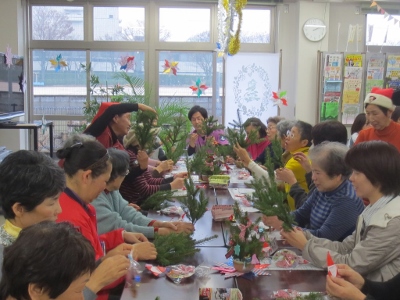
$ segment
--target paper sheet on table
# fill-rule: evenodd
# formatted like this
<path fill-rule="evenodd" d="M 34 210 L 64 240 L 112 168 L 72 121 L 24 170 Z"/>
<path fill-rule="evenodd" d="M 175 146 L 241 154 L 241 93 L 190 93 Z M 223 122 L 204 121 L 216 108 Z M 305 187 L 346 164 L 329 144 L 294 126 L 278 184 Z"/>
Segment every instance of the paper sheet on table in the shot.
<path fill-rule="evenodd" d="M 276 261 L 271 258 L 265 258 L 261 260 L 260 259 L 260 264 L 269 264 L 267 270 L 286 270 L 290 271 L 293 270 L 297 270 L 318 271 L 322 271 L 325 269 L 317 267 L 310 263 L 311 262 L 304 264 L 298 264 L 297 266 L 293 267 L 284 268 L 276 266 Z"/>
<path fill-rule="evenodd" d="M 244 213 L 246 212 L 251 213 L 255 212 L 259 212 L 259 210 L 253 207 L 249 207 L 241 205 L 239 205 L 240 210 Z"/>
<path fill-rule="evenodd" d="M 230 182 L 231 184 L 244 183 L 252 183 L 250 182 L 254 179 L 252 178 L 254 177 L 250 176 L 246 179 L 239 179 L 236 177 L 231 177 Z"/>
<path fill-rule="evenodd" d="M 254 193 L 255 190 L 250 188 L 228 188 L 228 192 L 229 191 L 232 198 L 236 201 L 242 202 L 240 201 L 247 196 L 245 195 L 250 195 Z"/>

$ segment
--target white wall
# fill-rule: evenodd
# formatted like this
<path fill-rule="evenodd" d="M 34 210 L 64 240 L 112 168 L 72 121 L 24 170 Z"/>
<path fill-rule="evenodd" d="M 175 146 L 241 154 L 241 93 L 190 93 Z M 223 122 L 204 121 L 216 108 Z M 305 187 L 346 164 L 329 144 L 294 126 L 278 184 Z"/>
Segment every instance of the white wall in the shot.
<path fill-rule="evenodd" d="M 5 52 L 8 45 L 11 47 L 13 55 L 24 55 L 24 50 L 23 19 L 23 12 L 21 4 L 21 0 L 0 0 L 0 28 L 3 28 L 0 32 L 0 52 Z M 0 128 L 0 146 L 6 146 L 8 149 L 13 150 L 26 149 L 28 133 L 24 130 L 5 130 Z M 14 119 L 11 121 L 21 121 L 25 118 L 20 118 Z"/>

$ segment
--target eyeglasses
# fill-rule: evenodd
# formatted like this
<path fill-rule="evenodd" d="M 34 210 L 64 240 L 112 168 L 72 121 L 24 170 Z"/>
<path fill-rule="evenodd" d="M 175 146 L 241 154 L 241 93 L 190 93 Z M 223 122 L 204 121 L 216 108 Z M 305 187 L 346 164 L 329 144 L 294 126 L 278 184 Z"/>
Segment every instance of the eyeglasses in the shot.
<path fill-rule="evenodd" d="M 288 130 L 286 134 L 286 137 L 292 139 L 293 139 L 295 135 L 290 131 L 292 130 Z"/>

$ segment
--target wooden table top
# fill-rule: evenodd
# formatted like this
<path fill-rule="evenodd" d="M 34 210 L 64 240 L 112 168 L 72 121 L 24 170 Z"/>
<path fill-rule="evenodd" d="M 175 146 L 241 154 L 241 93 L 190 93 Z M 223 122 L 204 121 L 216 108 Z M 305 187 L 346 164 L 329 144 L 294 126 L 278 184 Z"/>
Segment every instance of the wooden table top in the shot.
<path fill-rule="evenodd" d="M 199 287 L 222 288 L 231 288 L 236 287 L 240 289 L 243 295 L 243 300 L 251 300 L 256 299 L 263 300 L 272 299 L 272 293 L 277 290 L 290 288 L 303 292 L 325 292 L 325 281 L 326 271 L 286 270 L 284 271 L 270 271 L 271 276 L 258 276 L 251 280 L 239 277 L 239 278 L 225 280 L 223 275 L 216 273 L 211 274 L 209 278 L 204 280 L 193 278 L 189 279 L 185 282 L 177 285 L 168 279 L 164 278 L 156 278 L 152 275 L 147 273 L 143 275 L 141 287 L 140 285 L 137 298 L 132 297 L 130 290 L 125 289 L 121 298 L 122 300 L 135 299 L 152 300 L 159 296 L 161 300 L 195 300 L 199 299 L 198 293 Z M 196 230 L 194 234 L 194 239 L 201 239 L 214 234 L 218 234 L 218 238 L 207 242 L 198 247 L 202 250 L 194 256 L 195 257 L 182 263 L 192 264 L 196 266 L 202 263 L 210 266 L 215 262 L 226 262 L 225 258 L 226 248 L 223 234 L 224 230 L 223 222 L 216 222 L 212 220 L 211 212 L 207 211 L 203 218 L 198 221 L 195 226 Z M 215 204 L 233 204 L 233 200 L 230 195 L 228 190 L 214 190 L 208 188 L 204 190 L 209 199 L 209 209 Z M 161 216 L 150 211 L 149 217 L 161 220 L 169 220 L 172 218 L 165 216 Z M 235 187 L 244 188 L 245 184 L 235 184 L 230 187 Z M 252 219 L 260 214 L 252 214 Z"/>

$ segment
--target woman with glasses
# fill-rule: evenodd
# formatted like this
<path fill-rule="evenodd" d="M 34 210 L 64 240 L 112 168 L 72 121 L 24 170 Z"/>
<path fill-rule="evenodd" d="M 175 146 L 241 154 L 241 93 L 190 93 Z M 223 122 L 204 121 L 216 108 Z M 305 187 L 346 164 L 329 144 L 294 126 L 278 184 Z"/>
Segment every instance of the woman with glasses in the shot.
<path fill-rule="evenodd" d="M 102 260 L 115 255 L 128 255 L 132 249 L 136 260 L 148 260 L 156 258 L 156 251 L 154 245 L 148 242 L 146 237 L 141 234 L 136 234 L 126 231 L 122 228 L 98 236 L 96 214 L 94 207 L 91 204 L 100 194 L 105 189 L 111 173 L 112 166 L 109 160 L 109 154 L 102 144 L 96 141 L 83 141 L 61 149 L 57 151 L 57 155 L 60 159 L 64 159 L 64 170 L 66 174 L 66 187 L 60 198 L 60 203 L 63 210 L 56 221 L 67 221 L 73 224 L 91 243 L 95 251 L 96 260 Z M 109 294 L 110 289 L 117 287 L 124 281 L 123 277 L 104 288 L 100 293 L 104 296 Z"/>
<path fill-rule="evenodd" d="M 112 170 L 110 178 L 107 183 L 106 187 L 92 204 L 95 208 L 97 213 L 97 218 L 98 230 L 100 234 L 108 232 L 119 228 L 123 228 L 130 232 L 137 232 L 142 233 L 149 238 L 153 238 L 156 232 L 161 235 L 166 235 L 170 233 L 180 233 L 178 232 L 192 233 L 194 229 L 192 223 L 182 222 L 162 222 L 148 218 L 129 205 L 129 204 L 121 195 L 119 191 L 122 182 L 129 173 L 129 155 L 124 151 L 111 148 L 108 151 L 112 166 Z"/>

